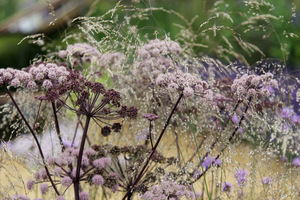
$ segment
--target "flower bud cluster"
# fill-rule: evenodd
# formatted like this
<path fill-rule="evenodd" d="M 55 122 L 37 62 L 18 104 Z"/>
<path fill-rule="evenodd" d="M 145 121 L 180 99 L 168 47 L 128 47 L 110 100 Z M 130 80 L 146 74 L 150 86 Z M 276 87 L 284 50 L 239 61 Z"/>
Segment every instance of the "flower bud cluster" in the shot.
<path fill-rule="evenodd" d="M 97 49 L 93 47 L 88 44 L 84 43 L 77 43 L 73 45 L 68 45 L 66 50 L 61 50 L 58 54 L 58 56 L 62 58 L 67 58 L 65 57 L 70 56 L 74 57 L 72 61 L 73 61 L 73 64 L 78 64 L 81 62 L 76 58 L 81 58 L 82 61 L 87 62 L 92 62 L 95 58 L 99 58 L 101 54 L 100 53 Z"/>
<path fill-rule="evenodd" d="M 62 50 L 58 52 L 58 56 L 63 59 L 69 56 L 71 61 L 72 66 L 78 66 L 82 65 L 82 62 L 87 63 L 98 63 L 96 64 L 100 67 L 106 68 L 105 67 L 109 66 L 113 68 L 121 64 L 121 62 L 125 60 L 126 58 L 124 54 L 119 52 L 109 52 L 101 54 L 96 48 L 84 43 L 77 43 L 72 45 L 68 45 L 66 50 Z"/>
<path fill-rule="evenodd" d="M 162 74 L 159 75 L 156 80 L 156 83 L 158 86 L 167 88 L 170 92 L 181 91 L 183 92 L 184 96 L 189 97 L 195 96 L 193 95 L 195 94 L 200 94 L 204 96 L 204 98 L 212 99 L 212 91 L 208 89 L 208 85 L 206 81 L 201 80 L 196 76 L 189 73 L 185 73 L 180 70 L 178 70 L 174 72 L 173 73 L 169 72 Z"/>
<path fill-rule="evenodd" d="M 145 45 L 137 51 L 137 53 L 141 58 L 145 60 L 150 58 L 153 57 L 158 57 L 162 55 L 165 55 L 170 53 L 175 54 L 179 54 L 183 51 L 182 50 L 178 43 L 170 40 L 166 40 L 154 39 L 156 40 L 151 40 Z"/>
<path fill-rule="evenodd" d="M 263 75 L 251 75 L 245 74 L 241 77 L 234 80 L 232 85 L 231 88 L 232 92 L 233 92 L 241 99 L 248 97 L 265 98 L 271 96 L 271 95 L 274 91 L 273 87 L 274 88 L 278 88 L 278 82 L 274 79 L 273 78 L 273 74 L 269 73 L 267 73 Z"/>
<path fill-rule="evenodd" d="M 48 90 L 53 88 L 60 84 L 64 84 L 66 78 L 69 74 L 69 72 L 65 66 L 59 66 L 54 63 L 40 63 L 29 67 L 23 70 L 19 70 L 10 68 L 4 69 L 0 69 L 0 77 L 1 83 L 5 83 L 16 88 L 21 87 L 26 88 L 31 90 L 36 89 L 40 86 L 44 89 Z"/>
<path fill-rule="evenodd" d="M 165 181 L 157 185 L 152 186 L 149 190 L 140 196 L 142 199 L 151 200 L 162 199 L 160 200 L 171 199 L 179 199 L 183 198 L 192 199 L 196 199 L 196 197 L 193 191 L 189 188 L 184 185 L 181 185 L 175 182 L 169 181 Z"/>
<path fill-rule="evenodd" d="M 172 54 L 173 55 L 180 55 L 182 52 L 182 50 L 178 43 L 170 40 L 166 40 L 154 39 L 156 40 L 151 40 L 145 45 L 140 48 L 136 53 L 142 60 L 142 61 L 138 63 L 138 65 L 142 71 L 145 70 L 150 73 L 156 78 L 158 74 L 162 73 L 167 71 L 167 69 L 173 66 L 173 62 L 171 58 L 166 55 L 168 55 Z"/>

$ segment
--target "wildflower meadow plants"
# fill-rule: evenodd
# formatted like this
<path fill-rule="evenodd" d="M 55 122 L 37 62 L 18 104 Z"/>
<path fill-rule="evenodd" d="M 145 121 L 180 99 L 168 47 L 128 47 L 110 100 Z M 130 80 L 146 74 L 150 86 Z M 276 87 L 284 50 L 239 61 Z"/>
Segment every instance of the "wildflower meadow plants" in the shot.
<path fill-rule="evenodd" d="M 120 1 L 115 8 L 99 18 L 91 17 L 80 17 L 73 20 L 80 27 L 77 34 L 71 34 L 63 39 L 64 45 L 35 60 L 25 69 L 0 68 L 0 83 L 10 101 L 2 107 L 6 117 L 2 123 L 11 126 L 21 139 L 12 139 L 7 132 L 4 137 L 11 140 L 1 142 L 2 155 L 0 159 L 4 161 L 15 156 L 16 147 L 24 143 L 24 138 L 32 138 L 30 145 L 25 148 L 35 159 L 30 161 L 29 156 L 24 158 L 25 166 L 32 172 L 29 179 L 23 182 L 23 194 L 15 187 L 9 191 L 5 185 L 1 185 L 0 195 L 5 199 L 31 199 L 28 197 L 59 200 L 68 199 L 84 200 L 93 199 L 219 199 L 223 198 L 236 199 L 259 198 L 263 192 L 264 197 L 276 199 L 286 196 L 295 200 L 299 194 L 299 159 L 300 147 L 299 123 L 299 81 L 297 77 L 291 81 L 284 76 L 285 64 L 271 63 L 274 68 L 269 67 L 268 62 L 260 61 L 250 66 L 245 57 L 231 49 L 226 52 L 223 46 L 214 58 L 199 53 L 194 49 L 203 46 L 192 41 L 192 30 L 189 22 L 185 20 L 188 28 L 179 25 L 182 31 L 173 39 L 166 35 L 160 36 L 156 34 L 155 38 L 140 34 L 135 23 L 149 18 L 149 12 L 165 12 L 184 19 L 179 13 L 159 8 L 143 8 L 125 5 Z M 284 163 L 285 173 L 266 174 L 257 164 L 259 158 L 267 162 L 271 159 L 279 160 L 280 155 L 287 157 Z M 208 32 L 213 31 L 215 35 L 226 27 L 206 27 L 217 15 L 204 22 L 194 37 L 210 38 Z M 251 156 L 249 163 L 241 164 L 237 161 L 231 161 L 238 152 L 233 147 L 253 145 L 251 152 L 240 156 L 245 160 Z M 258 47 L 246 42 L 240 43 L 248 53 L 259 51 Z M 14 123 L 8 119 L 17 116 L 18 121 Z M 267 189 L 273 187 L 276 192 L 272 193 Z M 216 10 L 222 2 L 214 5 Z M 241 26 L 249 26 L 245 21 Z M 223 40 L 230 43 L 224 35 Z M 31 136 L 24 136 L 28 132 Z"/>

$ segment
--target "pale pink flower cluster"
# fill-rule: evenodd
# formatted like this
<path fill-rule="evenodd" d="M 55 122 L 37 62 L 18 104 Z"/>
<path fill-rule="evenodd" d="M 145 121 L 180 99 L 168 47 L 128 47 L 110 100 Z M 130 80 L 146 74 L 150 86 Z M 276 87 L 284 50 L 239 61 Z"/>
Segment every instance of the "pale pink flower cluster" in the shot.
<path fill-rule="evenodd" d="M 273 87 L 274 88 L 278 88 L 278 82 L 274 79 L 273 78 L 273 74 L 269 73 L 266 73 L 262 75 L 251 75 L 245 74 L 239 78 L 235 79 L 232 84 L 231 89 L 240 99 L 244 98 L 249 97 L 263 98 L 271 96 L 271 95 L 274 91 Z"/>
<path fill-rule="evenodd" d="M 108 52 L 101 54 L 96 48 L 84 43 L 77 43 L 72 45 L 68 45 L 66 50 L 62 50 L 58 52 L 58 56 L 62 58 L 65 58 L 69 56 L 72 66 L 80 65 L 83 63 L 81 62 L 87 63 L 91 63 L 95 64 L 99 67 L 105 68 L 109 66 L 109 67 L 114 68 L 118 66 L 123 62 L 126 60 L 126 56 L 122 53 L 118 52 Z"/>
<path fill-rule="evenodd" d="M 167 56 L 171 54 L 174 55 L 180 55 L 182 52 L 180 45 L 176 42 L 170 40 L 166 40 L 154 39 L 156 40 L 151 40 L 145 45 L 136 51 L 136 54 L 140 57 L 142 61 L 138 62 L 138 66 L 143 70 L 147 70 L 147 72 L 151 72 L 152 76 L 156 78 L 158 74 L 162 73 L 167 71 L 167 69 L 173 66 L 173 62 L 171 58 Z"/>
<path fill-rule="evenodd" d="M 170 53 L 175 54 L 179 54 L 183 51 L 182 50 L 179 44 L 176 42 L 170 40 L 166 40 L 154 39 L 156 40 L 151 40 L 145 45 L 137 51 L 137 53 L 141 58 L 145 60 L 150 58 L 153 57 L 160 57 L 161 55 L 165 55 Z"/>
<path fill-rule="evenodd" d="M 96 169 L 102 169 L 110 165 L 110 159 L 106 157 L 102 157 L 104 158 L 97 159 L 93 161 L 93 165 L 94 165 Z"/>
<path fill-rule="evenodd" d="M 58 56 L 62 58 L 66 58 L 67 56 L 71 56 L 73 64 L 77 64 L 81 62 L 76 58 L 74 57 L 79 57 L 81 58 L 83 62 L 91 62 L 100 57 L 101 54 L 100 53 L 97 49 L 93 47 L 88 44 L 82 43 L 75 43 L 77 44 L 69 45 L 68 45 L 66 50 L 63 50 L 59 51 Z"/>
<path fill-rule="evenodd" d="M 161 183 L 159 184 L 161 185 L 156 185 L 152 186 L 149 190 L 142 195 L 141 196 L 142 199 L 151 200 L 158 200 L 156 199 L 163 200 L 171 199 L 174 200 L 179 199 L 184 197 L 188 199 L 196 199 L 194 192 L 190 190 L 190 189 L 183 185 L 178 184 L 175 182 L 169 181 L 165 181 Z"/>
<path fill-rule="evenodd" d="M 23 87 L 32 90 L 37 89 L 39 84 L 40 84 L 43 89 L 51 89 L 54 85 L 59 84 L 63 84 L 66 78 L 69 73 L 66 67 L 62 66 L 58 66 L 57 64 L 53 63 L 41 63 L 30 67 L 24 70 L 19 70 L 10 68 L 4 69 L 0 69 L 0 83 L 5 83 L 16 88 L 19 87 Z"/>
<path fill-rule="evenodd" d="M 174 72 L 168 72 L 164 74 L 160 74 L 156 79 L 156 83 L 158 86 L 167 88 L 170 92 L 174 92 L 179 90 L 183 92 L 183 95 L 187 97 L 191 97 L 195 95 L 195 94 L 199 95 L 200 94 L 205 98 L 212 99 L 213 95 L 212 91 L 208 89 L 208 85 L 206 81 L 201 80 L 195 75 L 193 75 L 189 73 L 185 73 L 180 70 L 178 70 Z"/>

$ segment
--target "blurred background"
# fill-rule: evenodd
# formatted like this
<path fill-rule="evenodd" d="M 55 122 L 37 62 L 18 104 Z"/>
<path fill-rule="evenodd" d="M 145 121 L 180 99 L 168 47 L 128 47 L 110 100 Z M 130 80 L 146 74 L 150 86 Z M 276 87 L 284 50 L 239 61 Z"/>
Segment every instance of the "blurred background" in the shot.
<path fill-rule="evenodd" d="M 29 35 L 43 33 L 47 42 L 60 42 L 65 35 L 65 29 L 72 29 L 69 24 L 76 16 L 101 16 L 116 5 L 117 0 L 101 0 L 97 1 L 91 0 L 0 0 L 0 68 L 12 67 L 15 68 L 22 68 L 28 66 L 31 60 L 38 55 L 45 54 L 44 49 L 42 47 L 43 43 L 39 44 L 37 43 L 33 44 L 27 41 L 17 45 L 23 38 Z M 245 34 L 246 41 L 250 41 L 259 46 L 268 58 L 282 59 L 282 54 L 280 45 L 278 42 L 278 35 L 287 31 L 300 36 L 300 0 L 268 0 L 277 8 L 271 12 L 281 17 L 287 21 L 292 20 L 292 23 L 282 23 L 282 21 L 275 21 L 272 25 L 277 32 L 272 33 L 268 38 L 262 41 L 261 37 L 253 33 Z M 197 15 L 198 17 L 193 24 L 193 27 L 196 31 L 202 23 L 207 20 L 211 13 L 209 13 L 216 0 L 125 0 L 121 3 L 129 5 L 132 4 L 136 6 L 145 8 L 156 7 L 162 7 L 167 9 L 176 11 L 190 21 Z M 149 31 L 158 30 L 166 33 L 170 32 L 171 38 L 177 34 L 179 30 L 174 24 L 183 24 L 180 18 L 161 12 L 151 12 L 152 19 L 139 23 L 139 27 L 151 27 Z M 299 37 L 285 38 L 283 43 L 285 43 L 289 56 L 287 60 L 288 67 L 292 70 L 300 68 L 300 41 Z M 242 0 L 228 0 L 226 5 L 223 9 L 224 12 L 230 13 L 234 22 L 226 24 L 234 29 L 238 27 L 241 22 L 240 15 L 235 15 L 235 11 L 245 12 L 249 11 L 243 5 Z M 255 56 L 247 58 L 250 64 L 258 60 Z M 292 5 L 296 5 L 296 10 L 292 11 Z M 212 37 L 212 43 L 214 42 Z"/>

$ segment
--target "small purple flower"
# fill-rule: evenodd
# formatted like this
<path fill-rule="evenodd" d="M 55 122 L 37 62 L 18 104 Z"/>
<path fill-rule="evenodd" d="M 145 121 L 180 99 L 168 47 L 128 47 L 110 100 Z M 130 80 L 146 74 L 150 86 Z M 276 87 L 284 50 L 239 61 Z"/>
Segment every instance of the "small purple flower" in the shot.
<path fill-rule="evenodd" d="M 294 158 L 292 163 L 293 163 L 294 166 L 299 167 L 300 167 L 300 157 L 295 157 L 297 158 Z"/>
<path fill-rule="evenodd" d="M 47 161 L 48 165 L 53 166 L 55 165 L 56 159 L 56 158 L 52 156 L 48 158 Z"/>
<path fill-rule="evenodd" d="M 68 187 L 72 185 L 73 181 L 70 177 L 67 176 L 65 177 L 61 180 L 62 185 Z"/>
<path fill-rule="evenodd" d="M 53 175 L 59 177 L 63 172 L 61 168 L 59 167 L 55 167 L 53 170 Z"/>
<path fill-rule="evenodd" d="M 224 182 L 222 187 L 222 191 L 225 192 L 231 192 L 232 187 L 233 187 L 232 183 L 228 182 Z"/>
<path fill-rule="evenodd" d="M 48 184 L 46 183 L 42 183 L 40 186 L 40 192 L 44 195 L 48 192 L 49 188 Z"/>
<path fill-rule="evenodd" d="M 202 163 L 203 168 L 207 168 L 211 166 L 212 165 L 216 166 L 220 166 L 222 162 L 220 159 L 216 159 L 215 161 L 215 157 L 213 157 L 207 156 Z"/>
<path fill-rule="evenodd" d="M 91 149 L 93 148 L 89 148 L 85 150 L 84 154 L 87 156 L 92 156 L 96 154 L 95 150 Z"/>
<path fill-rule="evenodd" d="M 62 142 L 65 147 L 71 147 L 75 147 L 75 148 L 79 146 L 77 145 L 79 145 L 77 141 L 74 142 L 73 146 L 72 146 L 72 142 L 66 139 L 62 139 Z"/>
<path fill-rule="evenodd" d="M 102 169 L 110 165 L 110 159 L 105 157 L 102 158 L 98 159 L 97 159 L 93 161 L 93 165 L 98 169 Z"/>
<path fill-rule="evenodd" d="M 272 182 L 272 178 L 270 177 L 263 177 L 262 179 L 262 183 L 266 185 L 273 183 Z"/>
<path fill-rule="evenodd" d="M 34 180 L 29 180 L 26 185 L 28 190 L 32 190 L 34 185 L 35 185 L 36 181 Z"/>
<path fill-rule="evenodd" d="M 190 97 L 194 96 L 194 90 L 190 87 L 184 87 L 183 91 L 183 95 L 186 97 Z"/>
<path fill-rule="evenodd" d="M 149 121 L 153 121 L 159 118 L 160 117 L 154 114 L 148 113 L 146 113 L 142 115 L 142 117 L 149 120 Z"/>
<path fill-rule="evenodd" d="M 283 117 L 288 119 L 292 117 L 293 113 L 293 110 L 287 107 L 285 107 L 283 108 L 281 113 Z"/>
<path fill-rule="evenodd" d="M 62 196 L 59 196 L 55 199 L 58 200 L 64 200 L 66 199 Z"/>
<path fill-rule="evenodd" d="M 239 122 L 238 116 L 235 114 L 234 114 L 231 119 L 233 123 L 237 125 Z"/>
<path fill-rule="evenodd" d="M 25 196 L 26 195 L 19 194 L 16 199 L 19 200 L 29 200 L 31 199 Z M 12 199 L 14 199 L 13 197 Z"/>
<path fill-rule="evenodd" d="M 81 192 L 79 195 L 79 199 L 82 200 L 89 200 L 89 194 L 86 192 Z"/>
<path fill-rule="evenodd" d="M 235 177 L 237 180 L 238 184 L 242 185 L 243 184 L 247 182 L 248 171 L 246 170 L 240 169 L 235 173 Z"/>
<path fill-rule="evenodd" d="M 92 181 L 93 184 L 97 186 L 103 185 L 104 181 L 104 180 L 102 176 L 97 174 L 98 175 L 93 176 Z"/>

